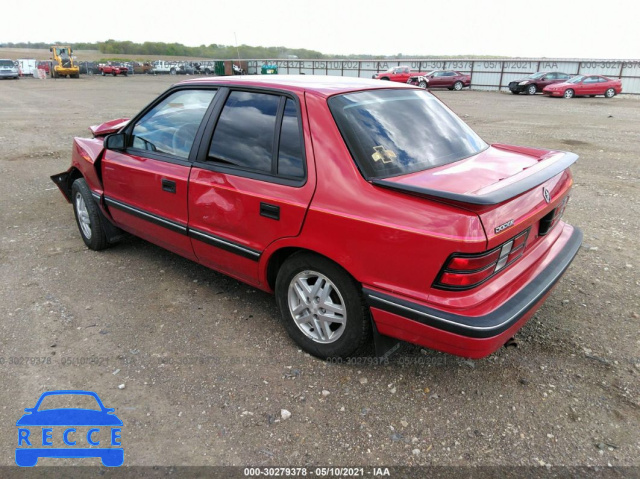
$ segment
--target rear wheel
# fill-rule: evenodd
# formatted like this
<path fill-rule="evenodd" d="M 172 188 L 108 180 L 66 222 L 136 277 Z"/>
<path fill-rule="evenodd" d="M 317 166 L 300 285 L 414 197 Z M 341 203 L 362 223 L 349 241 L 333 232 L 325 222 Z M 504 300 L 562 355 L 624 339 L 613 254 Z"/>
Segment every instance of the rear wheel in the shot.
<path fill-rule="evenodd" d="M 91 192 L 86 182 L 83 178 L 77 178 L 72 185 L 72 199 L 76 221 L 82 238 L 88 248 L 96 251 L 106 248 L 108 245 L 107 237 L 103 228 L 98 211 L 98 207 L 93 199 Z"/>
<path fill-rule="evenodd" d="M 462 90 L 463 86 L 463 83 L 459 81 L 456 81 L 453 86 L 453 88 L 455 91 L 459 91 Z"/>
<path fill-rule="evenodd" d="M 171 68 L 170 73 L 172 75 L 176 75 L 176 73 L 177 73 L 175 68 Z"/>
<path fill-rule="evenodd" d="M 284 327 L 295 342 L 305 351 L 320 358 L 341 357 L 349 357 L 360 353 L 369 345 L 371 337 L 371 326 L 368 309 L 362 296 L 360 285 L 342 268 L 324 257 L 307 252 L 294 254 L 282 266 L 277 277 L 275 291 Z"/>
<path fill-rule="evenodd" d="M 518 95 L 520 92 L 519 91 L 511 90 L 511 93 L 515 95 Z"/>
<path fill-rule="evenodd" d="M 613 98 L 615 95 L 616 94 L 614 89 L 612 88 L 608 88 L 610 89 L 607 89 L 604 95 L 607 98 Z"/>
<path fill-rule="evenodd" d="M 527 86 L 527 94 L 529 95 L 533 95 L 537 92 L 537 88 L 535 84 L 534 84 Z"/>
<path fill-rule="evenodd" d="M 574 96 L 574 90 L 571 89 L 567 89 L 564 93 L 564 98 L 569 99 L 573 98 Z"/>

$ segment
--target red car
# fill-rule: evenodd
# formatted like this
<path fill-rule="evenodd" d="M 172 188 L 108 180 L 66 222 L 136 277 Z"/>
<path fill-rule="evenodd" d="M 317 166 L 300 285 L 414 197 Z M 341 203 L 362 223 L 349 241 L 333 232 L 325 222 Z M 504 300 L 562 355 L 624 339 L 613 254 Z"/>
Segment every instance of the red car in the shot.
<path fill-rule="evenodd" d="M 407 83 L 418 86 L 423 89 L 445 88 L 452 90 L 460 91 L 465 87 L 469 87 L 471 83 L 471 76 L 455 71 L 437 70 L 421 75 L 412 75 L 407 82 Z"/>
<path fill-rule="evenodd" d="M 414 72 L 407 66 L 399 66 L 390 68 L 386 71 L 375 74 L 371 77 L 374 79 L 391 81 L 403 83 L 407 83 L 410 77 L 415 76 L 426 75 L 427 73 Z"/>
<path fill-rule="evenodd" d="M 589 96 L 594 97 L 597 95 L 603 95 L 607 98 L 611 98 L 622 92 L 622 84 L 620 79 L 616 80 L 598 75 L 578 75 L 565 82 L 553 84 L 548 86 L 543 89 L 543 94 L 551 96 L 570 98 L 577 96 Z"/>
<path fill-rule="evenodd" d="M 116 63 L 116 64 L 99 64 L 99 70 L 102 76 L 109 75 L 115 76 L 120 75 L 127 76 L 128 72 L 127 67 Z"/>
<path fill-rule="evenodd" d="M 81 237 L 89 249 L 100 250 L 115 242 L 125 231 L 275 295 L 285 328 L 302 349 L 321 358 L 353 356 L 373 340 L 388 336 L 466 357 L 479 358 L 496 351 L 517 332 L 541 305 L 577 253 L 581 243 L 581 231 L 561 221 L 573 182 L 569 167 L 578 157 L 566 152 L 496 144 L 488 145 L 430 92 L 406 85 L 354 78 L 276 75 L 208 78 L 185 81 L 170 88 L 131 120 L 119 119 L 91 128 L 95 138 L 74 138 L 70 169 L 51 178 L 73 206 Z"/>

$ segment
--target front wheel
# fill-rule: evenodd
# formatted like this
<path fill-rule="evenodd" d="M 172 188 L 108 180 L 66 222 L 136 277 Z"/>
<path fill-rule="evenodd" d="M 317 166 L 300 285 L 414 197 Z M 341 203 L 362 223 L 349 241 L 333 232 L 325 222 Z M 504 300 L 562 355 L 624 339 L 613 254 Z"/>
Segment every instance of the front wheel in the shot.
<path fill-rule="evenodd" d="M 574 91 L 571 89 L 567 89 L 564 93 L 564 98 L 569 99 L 573 98 L 574 96 Z"/>
<path fill-rule="evenodd" d="M 427 89 L 427 82 L 423 80 L 424 81 L 420 81 L 418 86 L 423 89 Z"/>
<path fill-rule="evenodd" d="M 93 250 L 102 250 L 108 246 L 108 241 L 99 216 L 98 207 L 93 199 L 91 192 L 86 182 L 83 178 L 77 178 L 72 185 L 72 199 L 76 221 L 82 238 L 87 247 Z"/>
<path fill-rule="evenodd" d="M 537 90 L 537 88 L 535 84 L 534 84 L 527 86 L 527 93 L 528 95 L 532 95 L 536 94 Z"/>
<path fill-rule="evenodd" d="M 172 75 L 176 75 L 176 73 L 177 73 L 175 68 L 171 68 L 170 73 Z"/>
<path fill-rule="evenodd" d="M 334 357 L 349 357 L 360 353 L 369 345 L 371 338 L 371 326 L 368 309 L 362 296 L 360 285 L 343 269 L 326 258 L 310 253 L 297 253 L 290 257 L 281 268 L 277 276 L 275 292 L 284 327 L 295 342 L 306 352 L 323 359 Z"/>
<path fill-rule="evenodd" d="M 462 82 L 458 81 L 454 83 L 453 88 L 455 91 L 459 91 L 462 90 L 463 86 Z"/>
<path fill-rule="evenodd" d="M 104 70 L 102 70 L 101 73 L 102 76 L 105 76 L 106 75 Z"/>
<path fill-rule="evenodd" d="M 515 95 L 518 95 L 520 92 L 519 91 L 511 90 L 511 93 Z"/>
<path fill-rule="evenodd" d="M 604 95 L 607 98 L 613 98 L 615 95 L 616 94 L 614 89 L 612 88 L 608 89 L 607 89 Z"/>

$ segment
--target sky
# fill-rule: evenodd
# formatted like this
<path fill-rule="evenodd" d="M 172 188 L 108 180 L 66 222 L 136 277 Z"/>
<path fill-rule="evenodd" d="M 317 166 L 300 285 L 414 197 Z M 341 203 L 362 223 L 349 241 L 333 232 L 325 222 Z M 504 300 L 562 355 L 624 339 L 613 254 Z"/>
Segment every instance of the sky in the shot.
<path fill-rule="evenodd" d="M 23 0 L 0 7 L 5 20 L 0 31 L 0 42 L 97 42 L 112 38 L 117 40 L 175 42 L 191 46 L 215 44 L 265 46 L 281 46 L 316 50 L 326 54 L 433 55 L 492 55 L 526 57 L 613 59 L 640 59 L 640 6 L 636 0 L 445 0 L 439 2 L 424 0 L 233 0 L 131 0 L 111 2 L 96 2 L 84 0 Z"/>

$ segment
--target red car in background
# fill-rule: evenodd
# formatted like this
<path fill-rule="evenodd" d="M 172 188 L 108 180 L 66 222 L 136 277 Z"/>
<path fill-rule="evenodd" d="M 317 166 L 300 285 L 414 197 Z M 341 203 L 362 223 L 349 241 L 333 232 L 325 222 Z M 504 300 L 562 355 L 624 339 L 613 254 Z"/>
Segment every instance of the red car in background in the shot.
<path fill-rule="evenodd" d="M 452 90 L 460 91 L 465 87 L 469 87 L 471 83 L 471 76 L 457 71 L 447 70 L 437 70 L 421 75 L 412 75 L 407 82 L 407 83 L 418 86 L 423 89 L 445 88 Z"/>
<path fill-rule="evenodd" d="M 580 248 L 582 232 L 562 221 L 573 181 L 569 168 L 578 158 L 569 152 L 486 143 L 430 92 L 402 84 L 343 77 L 261 75 L 192 79 L 173 86 L 130 120 L 119 119 L 91 128 L 95 138 L 74 138 L 70 169 L 51 177 L 73 208 L 81 238 L 91 250 L 103 249 L 127 232 L 275 295 L 284 328 L 302 349 L 323 359 L 358 355 L 385 335 L 465 357 L 478 358 L 491 354 L 507 342 L 541 306 Z M 86 274 L 97 274 L 87 265 Z"/>
<path fill-rule="evenodd" d="M 622 83 L 620 79 L 611 79 L 607 77 L 598 75 L 578 75 L 567 81 L 562 83 L 558 83 L 548 86 L 543 89 L 543 94 L 556 97 L 572 98 L 576 96 L 589 96 L 594 97 L 597 95 L 603 95 L 607 98 L 611 98 L 622 92 Z"/>
<path fill-rule="evenodd" d="M 386 71 L 375 74 L 371 77 L 374 79 L 391 81 L 403 83 L 407 83 L 410 77 L 422 75 L 426 75 L 428 73 L 414 72 L 407 66 L 399 66 L 390 68 Z"/>
<path fill-rule="evenodd" d="M 111 74 L 113 76 L 122 75 L 127 77 L 128 71 L 128 67 L 124 66 L 117 63 L 111 63 L 107 64 L 99 64 L 99 71 L 101 74 L 103 76 Z"/>

